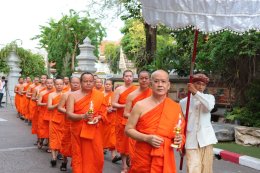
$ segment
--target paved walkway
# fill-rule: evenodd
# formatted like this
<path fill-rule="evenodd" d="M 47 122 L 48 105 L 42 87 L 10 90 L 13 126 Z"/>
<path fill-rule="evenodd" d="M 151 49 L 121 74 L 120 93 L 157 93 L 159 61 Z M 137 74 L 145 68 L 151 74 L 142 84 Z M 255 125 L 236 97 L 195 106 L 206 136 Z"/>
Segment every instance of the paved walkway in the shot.
<path fill-rule="evenodd" d="M 8 108 L 2 108 L 0 111 L 0 173 L 60 173 L 59 168 L 60 162 L 59 160 L 56 168 L 51 168 L 49 163 L 51 156 L 47 153 L 41 150 L 38 150 L 33 144 L 36 140 L 35 136 L 31 135 L 31 127 L 16 117 L 16 113 L 14 109 Z M 260 173 L 257 170 L 236 164 L 222 160 L 218 160 L 214 159 L 214 173 Z M 105 162 L 104 166 L 103 173 L 120 173 L 120 163 L 116 164 L 111 163 L 108 153 L 105 157 Z M 179 157 L 177 153 L 176 157 L 176 165 L 179 166 Z M 185 162 L 184 163 L 184 170 L 177 173 L 186 173 Z M 72 173 L 71 168 L 70 167 L 68 173 Z"/>

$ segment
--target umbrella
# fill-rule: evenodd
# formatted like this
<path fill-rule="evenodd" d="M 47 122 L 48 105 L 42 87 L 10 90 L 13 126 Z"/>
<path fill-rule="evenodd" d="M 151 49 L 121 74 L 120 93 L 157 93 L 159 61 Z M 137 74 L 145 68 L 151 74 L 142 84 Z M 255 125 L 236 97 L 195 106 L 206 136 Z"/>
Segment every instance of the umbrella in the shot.
<path fill-rule="evenodd" d="M 190 70 L 190 74 L 189 81 L 192 81 L 193 72 L 196 56 L 196 50 L 199 30 L 200 31 L 206 34 L 220 32 L 226 30 L 230 30 L 230 31 L 238 34 L 242 34 L 252 29 L 260 31 L 260 0 L 140 0 L 142 4 L 142 14 L 146 23 L 155 26 L 158 24 L 163 24 L 173 29 L 181 29 L 187 27 L 194 26 L 194 40 L 193 51 Z M 188 92 L 188 96 L 185 117 L 187 123 L 188 121 L 188 116 L 190 101 L 190 92 Z M 182 169 L 183 158 L 182 156 L 180 164 L 180 169 Z M 185 134 L 186 132 L 186 126 L 185 128 Z"/>

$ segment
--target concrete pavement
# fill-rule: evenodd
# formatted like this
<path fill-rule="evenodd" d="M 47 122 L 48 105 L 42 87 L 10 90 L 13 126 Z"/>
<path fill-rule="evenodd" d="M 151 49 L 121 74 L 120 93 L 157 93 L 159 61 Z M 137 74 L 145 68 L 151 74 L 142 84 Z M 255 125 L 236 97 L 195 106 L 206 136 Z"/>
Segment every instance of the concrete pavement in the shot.
<path fill-rule="evenodd" d="M 50 154 L 36 148 L 33 144 L 36 140 L 36 136 L 31 135 L 31 127 L 16 117 L 16 113 L 14 109 L 9 108 L 0 109 L 0 173 L 59 173 L 59 167 L 61 162 L 59 160 L 56 168 L 51 168 L 49 163 L 51 158 Z M 259 173 L 259 171 L 254 169 L 222 160 L 218 160 L 214 159 L 214 173 Z M 103 173 L 120 173 L 120 163 L 116 164 L 111 163 L 109 158 L 109 154 L 105 154 L 105 162 L 104 166 Z M 176 153 L 176 162 L 177 168 L 179 165 L 179 157 Z M 184 170 L 177 172 L 180 173 L 185 173 L 186 171 L 185 164 L 184 160 Z M 72 172 L 70 166 L 68 173 Z"/>

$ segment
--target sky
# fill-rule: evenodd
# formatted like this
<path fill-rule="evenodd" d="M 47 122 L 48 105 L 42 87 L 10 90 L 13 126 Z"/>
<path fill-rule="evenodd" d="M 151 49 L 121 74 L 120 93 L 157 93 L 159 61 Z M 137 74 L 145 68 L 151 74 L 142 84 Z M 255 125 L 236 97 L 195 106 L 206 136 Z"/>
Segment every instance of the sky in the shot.
<path fill-rule="evenodd" d="M 38 40 L 29 40 L 36 35 L 40 34 L 39 25 L 46 25 L 49 19 L 52 18 L 58 20 L 62 17 L 62 14 L 69 14 L 69 9 L 73 9 L 77 11 L 87 10 L 87 0 L 0 0 L 0 48 L 9 43 L 16 40 L 17 44 L 27 49 L 34 50 L 38 45 Z M 123 23 L 120 19 L 116 19 L 116 20 L 109 24 L 104 22 L 107 29 L 107 36 L 104 40 L 111 40 L 115 41 L 122 37 L 122 34 L 120 33 L 120 29 L 123 25 Z"/>

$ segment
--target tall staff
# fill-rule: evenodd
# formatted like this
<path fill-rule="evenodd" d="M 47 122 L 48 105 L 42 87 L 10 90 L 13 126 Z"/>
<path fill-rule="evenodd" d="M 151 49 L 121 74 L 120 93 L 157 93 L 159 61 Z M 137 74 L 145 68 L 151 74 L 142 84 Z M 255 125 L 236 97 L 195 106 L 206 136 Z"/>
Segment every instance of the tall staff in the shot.
<path fill-rule="evenodd" d="M 193 74 L 195 63 L 196 56 L 197 50 L 198 35 L 199 31 L 196 29 L 195 28 L 194 35 L 194 42 L 192 58 L 190 69 L 189 83 L 192 83 Z M 185 127 L 185 137 L 187 134 L 187 127 L 188 121 L 190 102 L 191 93 L 188 89 L 188 95 L 186 109 L 185 116 L 185 120 L 187 123 Z M 185 152 L 185 147 L 183 147 L 180 161 L 179 169 L 182 170 L 183 164 L 183 160 Z"/>

